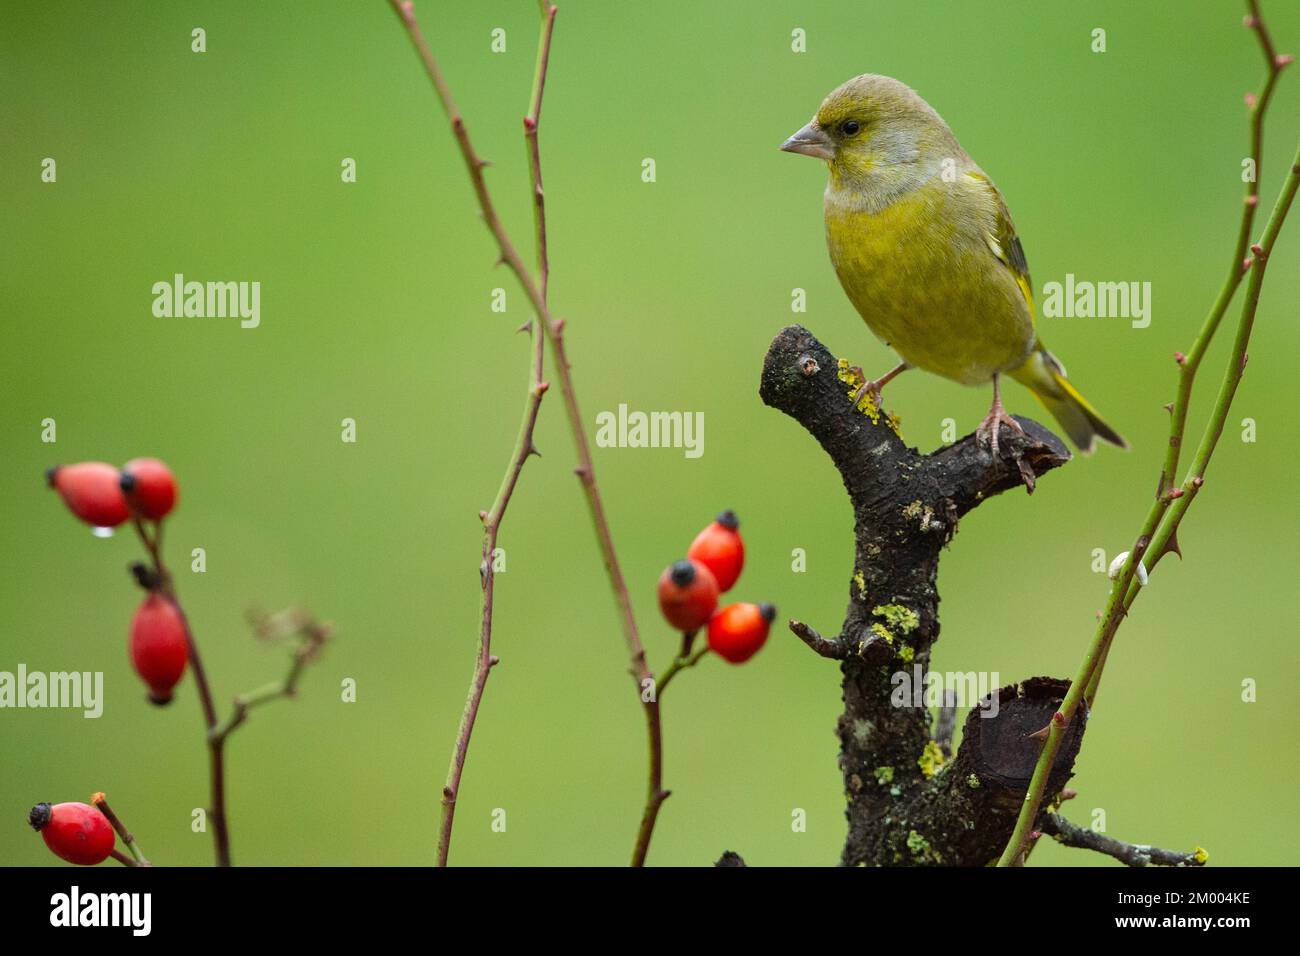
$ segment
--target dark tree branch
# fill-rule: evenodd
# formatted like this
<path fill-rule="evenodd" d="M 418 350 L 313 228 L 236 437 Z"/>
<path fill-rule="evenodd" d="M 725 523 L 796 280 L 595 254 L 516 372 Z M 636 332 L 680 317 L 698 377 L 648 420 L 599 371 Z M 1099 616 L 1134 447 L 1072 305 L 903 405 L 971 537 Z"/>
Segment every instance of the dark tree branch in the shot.
<path fill-rule="evenodd" d="M 847 865 L 917 864 L 984 865 L 996 858 L 1009 836 L 1038 756 L 1039 743 L 1028 735 L 1047 725 L 1069 683 L 1039 677 L 997 691 L 997 709 L 971 709 L 957 757 L 949 763 L 930 733 L 931 717 L 922 700 L 915 706 L 893 706 L 894 674 L 925 674 L 939 629 L 936 579 L 940 553 L 956 533 L 959 518 L 993 495 L 1021 486 L 1032 492 L 1036 479 L 1072 457 L 1060 439 L 1034 421 L 1018 417 L 1025 436 L 1002 430 L 997 460 L 971 434 L 926 456 L 906 446 L 885 413 L 868 404 L 863 412 L 849 400 L 859 381 L 809 331 L 792 325 L 775 337 L 764 362 L 760 392 L 763 401 L 798 421 L 825 448 L 842 477 L 854 511 L 856 554 L 844 623 L 838 636 L 830 639 L 795 621 L 790 628 L 820 656 L 841 660 L 844 709 L 838 725 L 849 829 L 842 860 Z M 1053 794 L 1068 780 L 1085 722 L 1076 721 L 1052 769 Z"/>
<path fill-rule="evenodd" d="M 1185 853 L 1142 845 L 1128 844 L 1087 828 L 1079 826 L 1057 814 L 1047 813 L 1040 818 L 1041 832 L 1052 837 L 1065 846 L 1092 850 L 1110 856 L 1131 867 L 1159 866 L 1202 867 L 1208 858 L 1207 854 L 1200 849 Z"/>

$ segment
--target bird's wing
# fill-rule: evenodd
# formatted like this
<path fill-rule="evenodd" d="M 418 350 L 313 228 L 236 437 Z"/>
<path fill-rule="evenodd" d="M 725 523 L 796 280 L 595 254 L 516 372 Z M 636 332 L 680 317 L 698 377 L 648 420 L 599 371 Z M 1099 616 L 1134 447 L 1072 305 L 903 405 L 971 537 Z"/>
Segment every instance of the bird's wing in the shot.
<path fill-rule="evenodd" d="M 1030 312 L 1031 320 L 1036 322 L 1031 281 L 1026 257 L 1009 212 L 999 191 L 990 179 L 979 170 L 966 173 L 966 177 L 987 193 L 994 215 L 984 232 L 984 239 L 990 250 L 1012 273 L 1024 297 Z"/>

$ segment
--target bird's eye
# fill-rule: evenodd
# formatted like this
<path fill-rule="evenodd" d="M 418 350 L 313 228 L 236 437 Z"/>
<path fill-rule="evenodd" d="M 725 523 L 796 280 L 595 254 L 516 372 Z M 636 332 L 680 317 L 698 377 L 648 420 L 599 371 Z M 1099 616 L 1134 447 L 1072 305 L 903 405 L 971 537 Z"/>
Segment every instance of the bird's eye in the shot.
<path fill-rule="evenodd" d="M 860 125 L 858 121 L 854 120 L 848 120 L 841 124 L 840 130 L 844 135 L 851 136 L 856 135 L 860 130 Z"/>

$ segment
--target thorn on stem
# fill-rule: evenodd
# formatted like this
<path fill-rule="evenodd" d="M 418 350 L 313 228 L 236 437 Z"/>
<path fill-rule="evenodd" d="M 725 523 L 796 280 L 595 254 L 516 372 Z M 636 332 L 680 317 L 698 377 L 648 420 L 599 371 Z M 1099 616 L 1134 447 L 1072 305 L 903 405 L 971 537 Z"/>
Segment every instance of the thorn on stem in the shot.
<path fill-rule="evenodd" d="M 1180 351 L 1176 351 L 1174 354 L 1174 359 L 1179 366 L 1185 366 L 1187 362 L 1187 358 L 1185 354 Z"/>
<path fill-rule="evenodd" d="M 1243 275 L 1248 272 L 1254 261 L 1252 257 L 1246 257 L 1243 261 L 1241 271 Z"/>
<path fill-rule="evenodd" d="M 1294 62 L 1294 55 L 1290 54 L 1278 54 L 1275 58 L 1275 65 L 1278 70 L 1282 69 Z"/>
<path fill-rule="evenodd" d="M 550 384 L 548 381 L 543 381 L 538 383 L 536 393 L 539 396 L 543 395 L 549 390 Z"/>
<path fill-rule="evenodd" d="M 535 131 L 537 128 L 537 122 L 531 116 L 525 116 L 523 119 L 523 124 L 526 131 L 531 132 Z"/>
<path fill-rule="evenodd" d="M 1257 194 L 1250 194 L 1245 199 L 1245 205 L 1252 207 L 1258 206 L 1259 199 Z"/>
<path fill-rule="evenodd" d="M 1247 92 L 1244 97 L 1245 103 L 1248 109 L 1253 110 L 1256 108 L 1258 99 L 1255 93 L 1251 92 Z"/>

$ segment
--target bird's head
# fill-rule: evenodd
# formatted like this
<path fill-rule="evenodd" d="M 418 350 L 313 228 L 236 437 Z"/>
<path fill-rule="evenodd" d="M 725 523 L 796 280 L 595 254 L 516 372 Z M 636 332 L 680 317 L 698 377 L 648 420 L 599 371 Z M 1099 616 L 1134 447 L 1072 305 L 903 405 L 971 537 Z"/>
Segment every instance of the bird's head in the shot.
<path fill-rule="evenodd" d="M 905 168 L 936 157 L 957 155 L 961 150 L 941 117 L 914 91 L 899 81 L 883 75 L 864 74 L 847 81 L 828 95 L 811 121 L 780 145 L 782 150 L 822 159 L 828 162 L 833 184 L 860 184 L 875 178 L 896 176 Z"/>

